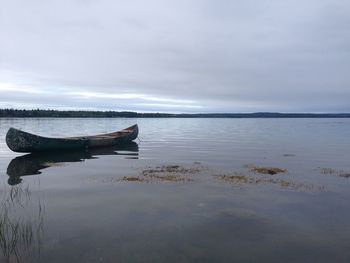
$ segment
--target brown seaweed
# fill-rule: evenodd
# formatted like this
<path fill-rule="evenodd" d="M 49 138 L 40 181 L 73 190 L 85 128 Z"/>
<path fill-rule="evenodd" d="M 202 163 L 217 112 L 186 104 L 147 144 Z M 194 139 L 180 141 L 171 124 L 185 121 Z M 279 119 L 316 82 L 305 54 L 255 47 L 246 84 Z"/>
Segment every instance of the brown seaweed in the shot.
<path fill-rule="evenodd" d="M 294 182 L 284 179 L 280 179 L 265 177 L 257 177 L 245 175 L 235 172 L 231 174 L 217 174 L 212 176 L 215 178 L 238 186 L 245 185 L 251 185 L 268 184 L 277 186 L 281 188 L 286 189 L 297 191 L 306 192 L 321 192 L 325 191 L 324 186 L 316 186 L 312 184 Z"/>
<path fill-rule="evenodd" d="M 204 167 L 198 166 L 199 165 L 187 167 L 178 165 L 163 165 L 152 168 L 150 167 L 141 171 L 140 175 L 136 176 L 124 176 L 120 181 L 139 182 L 154 182 L 159 181 L 180 182 L 190 182 L 195 180 L 190 176 L 200 172 L 204 170 Z"/>
<path fill-rule="evenodd" d="M 287 171 L 287 169 L 285 169 L 274 167 L 264 167 L 253 165 L 246 165 L 245 167 L 249 169 L 252 172 L 261 174 L 265 174 L 274 175 L 280 173 L 286 173 Z"/>

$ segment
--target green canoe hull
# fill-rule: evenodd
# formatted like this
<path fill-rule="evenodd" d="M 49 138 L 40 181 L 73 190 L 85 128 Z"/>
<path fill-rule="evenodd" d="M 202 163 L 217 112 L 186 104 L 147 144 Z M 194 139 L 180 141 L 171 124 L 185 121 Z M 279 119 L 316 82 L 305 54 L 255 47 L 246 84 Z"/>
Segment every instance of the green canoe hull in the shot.
<path fill-rule="evenodd" d="M 44 137 L 22 131 L 14 128 L 10 128 L 6 136 L 6 141 L 7 145 L 12 151 L 19 152 L 39 152 L 63 150 L 82 149 L 88 149 L 98 147 L 103 147 L 115 145 L 124 144 L 136 139 L 138 135 L 138 125 L 134 125 L 123 130 L 117 132 L 92 136 L 77 137 L 61 138 L 52 138 Z"/>

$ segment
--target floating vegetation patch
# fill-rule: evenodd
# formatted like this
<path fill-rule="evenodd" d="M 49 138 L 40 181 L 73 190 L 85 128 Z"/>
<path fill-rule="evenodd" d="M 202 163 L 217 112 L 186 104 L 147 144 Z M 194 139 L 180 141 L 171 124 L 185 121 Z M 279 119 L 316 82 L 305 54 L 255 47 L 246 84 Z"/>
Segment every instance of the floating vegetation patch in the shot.
<path fill-rule="evenodd" d="M 93 176 L 92 177 L 88 177 L 88 179 L 96 182 L 105 183 L 114 183 L 120 181 L 120 178 L 118 177 L 109 176 L 109 177 Z"/>
<path fill-rule="evenodd" d="M 324 186 L 316 186 L 312 184 L 292 182 L 284 179 L 280 179 L 264 177 L 256 177 L 252 176 L 244 175 L 234 172 L 233 174 L 223 174 L 213 175 L 214 178 L 236 185 L 246 185 L 250 184 L 251 185 L 268 184 L 277 186 L 281 188 L 297 191 L 304 192 L 321 192 L 325 191 Z"/>
<path fill-rule="evenodd" d="M 233 174 L 228 174 L 212 175 L 215 177 L 224 181 L 225 181 L 237 184 L 246 184 L 252 182 L 253 177 L 251 177 L 234 172 Z"/>
<path fill-rule="evenodd" d="M 345 178 L 350 178 L 350 171 L 339 170 L 331 168 L 319 168 L 320 173 L 323 174 L 334 175 Z"/>
<path fill-rule="evenodd" d="M 165 165 L 161 166 L 158 166 L 153 169 L 152 168 L 146 169 L 142 171 L 142 175 L 147 176 L 151 176 L 157 174 L 166 174 L 164 173 L 173 174 L 195 174 L 200 172 L 203 168 L 199 166 L 187 167 L 182 166 L 178 165 Z"/>
<path fill-rule="evenodd" d="M 148 182 L 163 181 L 176 182 L 180 182 L 193 181 L 193 179 L 188 177 L 177 175 L 148 175 L 144 176 L 136 176 L 138 177 L 132 176 L 125 176 L 121 179 L 122 181 L 137 182 Z"/>
<path fill-rule="evenodd" d="M 135 182 L 142 182 L 146 181 L 146 179 L 139 176 L 125 176 L 120 180 L 124 181 Z"/>
<path fill-rule="evenodd" d="M 264 167 L 253 165 L 246 165 L 245 167 L 251 171 L 252 172 L 261 174 L 265 174 L 274 175 L 280 173 L 286 173 L 287 171 L 287 169 L 285 169 L 274 167 Z"/>
<path fill-rule="evenodd" d="M 179 165 L 166 165 L 154 167 L 155 168 L 149 167 L 141 171 L 141 174 L 137 176 L 124 176 L 120 181 L 139 182 L 155 182 L 159 181 L 180 182 L 190 182 L 195 180 L 191 176 L 206 169 L 197 163 L 193 166 L 187 167 Z"/>

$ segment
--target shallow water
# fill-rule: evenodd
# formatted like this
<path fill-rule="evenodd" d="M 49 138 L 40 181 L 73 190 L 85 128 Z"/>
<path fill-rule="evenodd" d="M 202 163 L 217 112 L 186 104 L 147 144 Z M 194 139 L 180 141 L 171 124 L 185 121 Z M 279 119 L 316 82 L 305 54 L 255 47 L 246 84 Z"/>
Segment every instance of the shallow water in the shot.
<path fill-rule="evenodd" d="M 235 262 L 349 262 L 350 256 L 350 157 L 350 119 L 104 119 L 0 119 L 0 262 Z M 83 152 L 57 153 L 41 155 L 26 155 L 10 152 L 5 143 L 5 134 L 10 126 L 46 136 L 64 136 L 87 135 L 115 131 L 136 123 L 140 126 L 139 141 L 127 146 Z M 253 171 L 256 166 L 286 169 L 287 173 L 261 174 Z"/>

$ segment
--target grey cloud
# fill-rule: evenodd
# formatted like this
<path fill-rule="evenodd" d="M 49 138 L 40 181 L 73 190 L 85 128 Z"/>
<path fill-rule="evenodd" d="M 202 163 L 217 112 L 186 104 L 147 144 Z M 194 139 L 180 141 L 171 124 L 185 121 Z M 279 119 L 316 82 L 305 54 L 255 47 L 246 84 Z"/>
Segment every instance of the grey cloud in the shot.
<path fill-rule="evenodd" d="M 348 73 L 350 66 L 350 3 L 344 0 L 276 1 L 229 0 L 215 1 L 108 1 L 24 1 L 14 0 L 3 4 L 0 15 L 0 34 L 5 41 L 0 41 L 0 103 L 14 105 L 24 103 L 45 107 L 41 101 L 50 101 L 51 107 L 59 107 L 65 101 L 63 106 L 81 108 L 88 107 L 117 109 L 121 106 L 126 109 L 144 111 L 231 111 L 350 111 L 350 77 Z M 67 96 L 66 91 L 105 93 L 110 94 L 141 94 L 159 98 L 158 102 L 150 102 L 143 99 L 118 100 L 98 97 L 87 100 L 77 96 Z M 42 90 L 41 94 L 12 96 L 10 90 L 1 90 L 1 83 Z M 192 100 L 193 104 L 181 108 L 180 100 Z M 53 97 L 46 92 L 65 91 Z"/>

